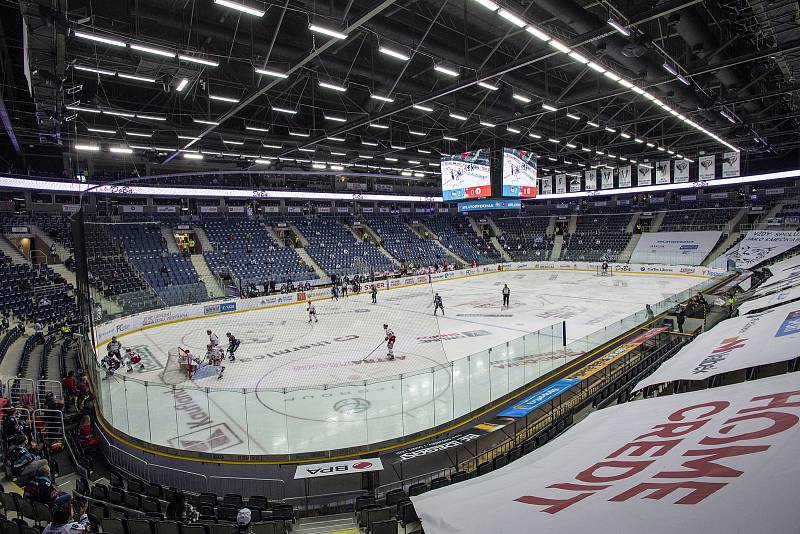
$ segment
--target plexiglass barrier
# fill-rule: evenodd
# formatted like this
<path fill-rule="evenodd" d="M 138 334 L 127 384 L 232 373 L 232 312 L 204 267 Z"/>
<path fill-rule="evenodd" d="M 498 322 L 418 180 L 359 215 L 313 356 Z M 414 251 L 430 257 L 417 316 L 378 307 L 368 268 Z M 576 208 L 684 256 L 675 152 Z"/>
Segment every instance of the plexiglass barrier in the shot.
<path fill-rule="evenodd" d="M 551 326 L 445 364 L 414 372 L 376 380 L 282 389 L 210 389 L 193 386 L 190 382 L 176 386 L 143 381 L 121 372 L 105 380 L 106 371 L 95 364 L 89 370 L 97 387 L 99 406 L 106 421 L 121 432 L 148 443 L 185 451 L 253 456 L 294 454 L 355 448 L 400 438 L 445 425 L 498 399 L 648 321 L 647 311 L 641 310 L 563 346 L 561 323 Z M 688 299 L 716 282 L 707 278 L 698 285 L 651 305 L 656 315 Z"/>

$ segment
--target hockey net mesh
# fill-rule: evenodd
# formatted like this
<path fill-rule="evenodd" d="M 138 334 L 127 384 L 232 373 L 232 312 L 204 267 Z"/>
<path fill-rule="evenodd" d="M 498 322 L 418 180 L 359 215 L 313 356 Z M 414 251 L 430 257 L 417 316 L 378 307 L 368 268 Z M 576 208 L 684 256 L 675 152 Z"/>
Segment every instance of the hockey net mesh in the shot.
<path fill-rule="evenodd" d="M 160 374 L 161 379 L 165 384 L 176 385 L 188 380 L 186 369 L 187 369 L 185 353 L 178 347 L 169 348 L 167 361 L 164 368 Z"/>

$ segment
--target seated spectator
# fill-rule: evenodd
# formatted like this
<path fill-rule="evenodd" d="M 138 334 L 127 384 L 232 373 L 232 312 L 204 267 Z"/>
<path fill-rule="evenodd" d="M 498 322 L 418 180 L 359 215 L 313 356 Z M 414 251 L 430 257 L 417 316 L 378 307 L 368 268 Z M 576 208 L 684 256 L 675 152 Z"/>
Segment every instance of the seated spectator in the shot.
<path fill-rule="evenodd" d="M 26 426 L 20 421 L 16 407 L 11 407 L 7 412 L 2 422 L 2 434 L 3 440 L 7 443 L 17 436 L 23 434 L 26 430 Z"/>
<path fill-rule="evenodd" d="M 23 496 L 31 500 L 48 504 L 53 504 L 59 496 L 64 493 L 56 489 L 52 479 L 49 465 L 45 464 L 38 469 L 35 475 L 24 488 Z"/>
<path fill-rule="evenodd" d="M 236 530 L 237 534 L 247 534 L 251 533 L 251 524 L 252 514 L 250 508 L 243 508 L 238 511 L 237 515 L 236 526 Z"/>
<path fill-rule="evenodd" d="M 29 443 L 27 436 L 23 434 L 19 434 L 14 440 L 12 445 L 9 449 L 6 460 L 10 467 L 13 475 L 17 479 L 16 482 L 19 486 L 25 486 L 36 474 L 41 466 L 48 466 L 48 461 L 37 454 L 41 449 L 34 444 Z"/>
<path fill-rule="evenodd" d="M 56 399 L 53 392 L 48 392 L 45 397 L 44 404 L 45 409 L 50 410 L 63 411 L 65 404 L 63 400 Z"/>
<path fill-rule="evenodd" d="M 74 534 L 85 530 L 90 527 L 89 519 L 86 513 L 86 503 L 82 503 L 78 506 L 77 513 L 79 517 L 77 522 L 72 522 L 75 511 L 72 505 L 72 498 L 69 493 L 65 493 L 58 496 L 54 502 L 54 508 L 52 512 L 52 521 L 43 529 L 42 534 Z"/>
<path fill-rule="evenodd" d="M 99 444 L 98 438 L 94 435 L 91 419 L 89 415 L 83 414 L 77 432 L 77 436 L 78 444 L 84 453 L 93 452 Z"/>
<path fill-rule="evenodd" d="M 74 371 L 69 371 L 66 377 L 62 381 L 62 387 L 64 391 L 66 399 L 64 399 L 68 402 L 74 398 L 78 393 L 77 382 Z"/>
<path fill-rule="evenodd" d="M 186 500 L 185 494 L 180 491 L 176 491 L 173 496 L 165 511 L 166 519 L 176 521 L 183 523 L 193 523 L 199 519 L 199 514 L 195 508 L 190 504 Z"/>

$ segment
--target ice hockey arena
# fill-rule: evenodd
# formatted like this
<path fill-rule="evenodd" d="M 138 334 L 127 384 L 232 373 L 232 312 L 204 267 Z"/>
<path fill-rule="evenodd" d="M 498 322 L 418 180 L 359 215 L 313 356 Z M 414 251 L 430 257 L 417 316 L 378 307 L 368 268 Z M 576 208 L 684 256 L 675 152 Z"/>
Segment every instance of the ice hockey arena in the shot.
<path fill-rule="evenodd" d="M 800 10 L 797 2 L 514 0 L 306 0 L 74 1 L 9 0 L 0 4 L 0 427 L 0 534 L 461 534 L 689 532 L 799 534 L 800 310 Z"/>

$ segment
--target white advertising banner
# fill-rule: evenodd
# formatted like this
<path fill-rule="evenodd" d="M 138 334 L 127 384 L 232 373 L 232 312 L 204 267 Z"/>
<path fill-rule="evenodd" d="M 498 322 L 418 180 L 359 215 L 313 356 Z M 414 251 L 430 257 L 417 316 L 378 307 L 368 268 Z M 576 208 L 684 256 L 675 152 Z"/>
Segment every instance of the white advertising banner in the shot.
<path fill-rule="evenodd" d="M 670 179 L 670 160 L 666 160 L 657 162 L 655 170 L 656 172 L 656 184 L 669 184 L 671 180 Z"/>
<path fill-rule="evenodd" d="M 294 477 L 295 480 L 300 479 L 314 478 L 367 472 L 372 471 L 383 471 L 382 461 L 378 458 L 370 458 L 345 461 L 329 462 L 314 464 L 302 464 L 297 466 Z"/>
<path fill-rule="evenodd" d="M 800 518 L 797 495 L 800 465 L 796 458 L 800 429 L 800 373 L 793 373 L 723 387 L 622 404 L 596 411 L 562 436 L 506 466 L 490 473 L 410 498 L 427 534 L 615 533 L 629 534 L 678 532 L 784 534 L 797 531 Z"/>
<path fill-rule="evenodd" d="M 161 205 L 156 207 L 157 214 L 158 213 L 174 213 L 176 212 L 178 207 L 176 206 L 167 206 Z"/>
<path fill-rule="evenodd" d="M 566 182 L 566 178 L 567 178 L 565 174 L 556 174 L 555 177 L 555 186 L 556 194 L 561 193 L 566 193 L 567 187 Z"/>
<path fill-rule="evenodd" d="M 700 265 L 705 258 L 713 249 L 721 235 L 721 231 L 701 231 L 697 232 L 665 232 L 643 233 L 630 258 L 630 263 L 654 263 L 671 264 Z"/>
<path fill-rule="evenodd" d="M 748 269 L 754 267 L 795 247 L 800 245 L 800 232 L 794 231 L 764 230 L 750 230 L 740 244 L 732 250 L 726 253 L 726 258 L 736 262 L 736 267 Z"/>
<path fill-rule="evenodd" d="M 631 187 L 632 183 L 632 166 L 622 166 L 618 168 L 618 188 L 626 188 Z M 604 188 L 605 190 L 606 179 L 611 186 L 607 188 L 613 188 L 613 169 L 601 169 L 601 173 L 603 178 Z"/>
<path fill-rule="evenodd" d="M 674 160 L 674 170 L 673 174 L 675 183 L 685 183 L 689 181 L 689 162 L 684 159 Z"/>
<path fill-rule="evenodd" d="M 766 364 L 790 360 L 800 356 L 800 303 L 792 303 L 762 312 L 731 318 L 720 323 L 712 329 L 703 333 L 657 369 L 654 373 L 636 385 L 635 391 L 650 385 L 682 380 L 701 380 L 723 373 Z"/>
<path fill-rule="evenodd" d="M 569 185 L 570 191 L 571 192 L 580 192 L 581 190 L 581 180 L 579 175 L 577 176 L 570 176 L 569 179 L 570 187 Z"/>
<path fill-rule="evenodd" d="M 218 213 L 219 211 L 219 206 L 199 206 L 199 212 L 202 213 Z"/>
<path fill-rule="evenodd" d="M 698 180 L 703 181 L 711 180 L 715 179 L 715 155 L 705 155 L 698 158 Z"/>
<path fill-rule="evenodd" d="M 592 169 L 594 170 L 589 170 L 585 171 L 585 189 L 588 191 L 592 191 L 597 190 L 596 170 Z"/>
<path fill-rule="evenodd" d="M 543 194 L 553 194 L 552 181 L 552 176 L 543 176 L 541 180 L 542 181 L 541 190 Z"/>
<path fill-rule="evenodd" d="M 768 295 L 746 301 L 738 307 L 739 314 L 742 316 L 754 310 L 779 306 L 800 298 L 800 285 L 796 286 L 791 286 Z"/>
<path fill-rule="evenodd" d="M 144 211 L 144 206 L 142 205 L 122 205 L 122 209 L 123 213 L 143 213 Z"/>
<path fill-rule="evenodd" d="M 727 152 L 723 154 L 722 165 L 722 178 L 728 178 L 740 176 L 740 166 L 741 158 L 739 152 Z"/>
<path fill-rule="evenodd" d="M 649 165 L 637 165 L 637 186 L 648 186 L 652 184 L 652 167 Z"/>
<path fill-rule="evenodd" d="M 759 287 L 756 293 L 760 293 L 766 291 L 772 291 L 778 286 L 783 287 L 787 285 L 792 285 L 800 282 L 800 256 L 795 256 L 768 266 L 767 267 L 772 274 L 763 285 Z"/>
<path fill-rule="evenodd" d="M 77 213 L 80 209 L 80 204 L 62 204 L 62 212 L 65 213 Z"/>

